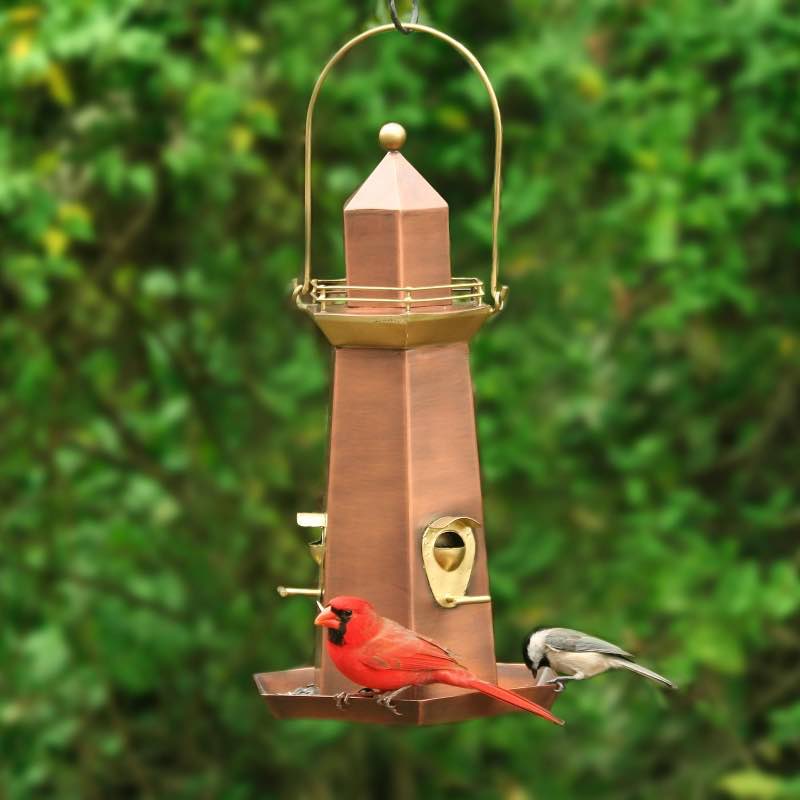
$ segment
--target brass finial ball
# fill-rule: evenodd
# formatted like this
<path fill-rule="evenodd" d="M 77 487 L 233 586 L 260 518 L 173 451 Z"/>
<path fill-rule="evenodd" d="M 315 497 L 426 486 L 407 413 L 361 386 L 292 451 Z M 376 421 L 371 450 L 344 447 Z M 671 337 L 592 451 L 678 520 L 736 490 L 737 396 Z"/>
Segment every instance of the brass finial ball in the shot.
<path fill-rule="evenodd" d="M 406 130 L 401 124 L 390 122 L 383 125 L 379 132 L 379 142 L 387 151 L 396 151 L 403 147 L 406 140 Z"/>

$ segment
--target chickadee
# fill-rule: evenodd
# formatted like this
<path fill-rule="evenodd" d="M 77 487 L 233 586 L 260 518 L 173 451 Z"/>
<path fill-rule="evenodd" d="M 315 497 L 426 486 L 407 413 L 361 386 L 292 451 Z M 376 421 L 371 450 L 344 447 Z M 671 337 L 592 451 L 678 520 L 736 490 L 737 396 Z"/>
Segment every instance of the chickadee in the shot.
<path fill-rule="evenodd" d="M 615 645 L 603 640 L 575 630 L 564 628 L 535 629 L 523 642 L 523 659 L 535 678 L 540 667 L 548 667 L 556 673 L 556 677 L 545 683 L 558 685 L 560 692 L 566 682 L 593 677 L 610 669 L 625 669 L 646 677 L 671 689 L 677 688 L 672 682 L 660 675 L 634 662 L 634 656 Z"/>

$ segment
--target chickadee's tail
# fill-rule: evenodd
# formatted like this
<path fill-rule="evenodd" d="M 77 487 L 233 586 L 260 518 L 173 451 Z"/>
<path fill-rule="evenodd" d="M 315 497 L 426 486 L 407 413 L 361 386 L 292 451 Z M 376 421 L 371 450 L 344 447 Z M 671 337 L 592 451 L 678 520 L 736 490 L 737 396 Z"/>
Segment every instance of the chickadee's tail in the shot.
<path fill-rule="evenodd" d="M 645 677 L 670 689 L 677 689 L 677 686 L 669 680 L 655 672 L 632 661 L 620 658 L 611 658 L 608 662 L 612 668 L 625 669 Z"/>

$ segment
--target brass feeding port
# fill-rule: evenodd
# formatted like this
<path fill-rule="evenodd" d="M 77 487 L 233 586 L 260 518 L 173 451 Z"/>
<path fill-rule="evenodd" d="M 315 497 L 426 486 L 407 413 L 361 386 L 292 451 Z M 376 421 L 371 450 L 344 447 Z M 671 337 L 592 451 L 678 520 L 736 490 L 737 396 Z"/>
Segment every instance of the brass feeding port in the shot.
<path fill-rule="evenodd" d="M 455 531 L 451 530 L 447 530 L 438 535 L 434 542 L 434 556 L 437 563 L 447 572 L 452 572 L 460 566 L 464 559 L 466 550 L 466 546 L 462 537 Z"/>
<path fill-rule="evenodd" d="M 474 565 L 476 549 L 473 528 L 481 524 L 469 517 L 447 516 L 438 518 L 428 525 L 422 536 L 422 550 L 423 564 L 434 599 L 441 607 L 451 609 L 460 605 L 490 602 L 491 598 L 487 595 L 475 595 L 471 596 L 466 594 Z"/>
<path fill-rule="evenodd" d="M 308 544 L 310 554 L 315 563 L 321 568 L 323 566 L 325 551 L 325 542 L 321 539 L 319 540 Z"/>
<path fill-rule="evenodd" d="M 326 536 L 327 514 L 323 512 L 298 512 L 297 517 L 297 523 L 300 528 L 320 528 L 320 538 L 308 544 L 309 554 L 320 570 L 319 575 L 319 586 L 315 588 L 304 588 L 280 586 L 276 587 L 277 594 L 282 598 L 293 597 L 312 597 L 318 600 L 322 597 L 322 578 L 326 547 Z"/>

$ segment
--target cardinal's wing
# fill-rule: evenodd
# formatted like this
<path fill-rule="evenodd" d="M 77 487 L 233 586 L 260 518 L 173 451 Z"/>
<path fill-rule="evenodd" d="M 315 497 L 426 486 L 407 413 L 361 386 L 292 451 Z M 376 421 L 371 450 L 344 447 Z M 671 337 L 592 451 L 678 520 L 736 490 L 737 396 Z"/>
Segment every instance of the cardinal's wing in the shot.
<path fill-rule="evenodd" d="M 431 640 L 421 636 L 406 628 L 389 620 L 385 620 L 380 632 L 360 648 L 359 658 L 365 665 L 375 669 L 392 669 L 413 672 L 448 669 L 464 669 L 447 650 Z"/>
<path fill-rule="evenodd" d="M 546 645 L 561 651 L 580 652 L 596 652 L 633 660 L 633 656 L 612 643 L 576 630 L 565 628 L 554 628 L 549 630 L 545 640 Z"/>

